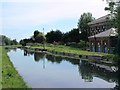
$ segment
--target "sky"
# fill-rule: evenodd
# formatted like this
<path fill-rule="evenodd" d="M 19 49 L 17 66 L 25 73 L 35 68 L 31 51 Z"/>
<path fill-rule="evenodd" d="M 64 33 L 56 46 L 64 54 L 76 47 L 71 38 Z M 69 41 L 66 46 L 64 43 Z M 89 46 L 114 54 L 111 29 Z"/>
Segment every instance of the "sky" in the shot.
<path fill-rule="evenodd" d="M 43 29 L 44 28 L 44 32 L 45 34 L 50 31 L 53 30 L 60 30 L 63 32 L 67 32 L 74 28 L 77 28 L 78 19 L 80 18 L 81 14 L 88 12 L 92 13 L 93 17 L 98 18 L 107 14 L 108 12 L 103 9 L 107 6 L 107 5 L 105 1 L 101 0 L 1 0 L 0 3 L 0 25 L 0 34 L 6 35 L 12 39 L 17 39 L 18 41 L 24 38 L 28 38 L 32 36 L 35 30 L 39 30 L 39 31 L 43 32 L 42 28 Z"/>

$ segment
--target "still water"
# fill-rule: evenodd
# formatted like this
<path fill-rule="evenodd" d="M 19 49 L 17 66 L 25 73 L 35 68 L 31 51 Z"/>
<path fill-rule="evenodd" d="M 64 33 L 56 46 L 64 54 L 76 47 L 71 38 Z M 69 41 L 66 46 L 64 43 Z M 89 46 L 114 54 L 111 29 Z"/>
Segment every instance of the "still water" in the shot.
<path fill-rule="evenodd" d="M 17 70 L 24 80 L 28 85 L 29 86 L 33 88 L 112 88 L 116 87 L 117 83 L 117 79 L 115 74 L 108 71 L 104 71 L 103 73 L 103 70 L 97 67 L 90 65 L 88 62 L 74 59 L 60 57 L 56 57 L 48 54 L 42 53 L 27 53 L 26 51 L 19 49 L 15 49 L 17 50 L 11 50 L 7 53 L 14 66 Z"/>

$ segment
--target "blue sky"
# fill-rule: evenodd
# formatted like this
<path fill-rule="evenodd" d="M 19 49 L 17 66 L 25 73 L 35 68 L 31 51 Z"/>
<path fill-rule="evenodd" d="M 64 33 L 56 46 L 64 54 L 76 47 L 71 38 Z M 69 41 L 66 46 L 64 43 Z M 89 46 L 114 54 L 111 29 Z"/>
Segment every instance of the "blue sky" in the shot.
<path fill-rule="evenodd" d="M 77 27 L 78 19 L 81 17 L 79 16 L 85 12 L 91 12 L 93 15 L 93 17 L 97 18 L 101 16 L 108 14 L 106 13 L 108 12 L 104 11 L 104 7 L 107 6 L 106 2 L 104 2 L 101 0 L 15 0 L 17 1 L 13 0 L 9 1 L 10 0 L 4 0 L 0 2 L 1 5 L 2 3 L 2 7 L 0 7 L 0 12 L 2 13 L 0 17 L 0 21 L 2 21 L 2 23 L 0 23 L 1 28 L 2 26 L 2 30 L 0 33 L 1 33 L 11 38 L 12 39 L 16 38 L 18 41 L 23 38 L 28 38 L 33 35 L 34 30 L 37 30 L 42 31 L 42 28 L 44 28 L 46 33 L 52 30 L 52 29 L 54 30 L 58 29 L 64 32 L 70 31 L 72 29 Z"/>

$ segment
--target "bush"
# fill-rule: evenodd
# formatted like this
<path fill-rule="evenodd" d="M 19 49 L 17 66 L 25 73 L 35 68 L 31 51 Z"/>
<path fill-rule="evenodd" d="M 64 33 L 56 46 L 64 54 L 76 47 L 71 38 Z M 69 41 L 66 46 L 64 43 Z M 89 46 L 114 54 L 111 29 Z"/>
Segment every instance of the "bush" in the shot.
<path fill-rule="evenodd" d="M 77 48 L 85 49 L 87 47 L 88 48 L 89 47 L 89 43 L 81 40 L 79 43 L 71 42 L 69 42 L 65 45 L 68 46 L 69 46 Z"/>
<path fill-rule="evenodd" d="M 117 54 L 113 57 L 113 61 L 116 63 L 120 62 L 120 56 Z"/>

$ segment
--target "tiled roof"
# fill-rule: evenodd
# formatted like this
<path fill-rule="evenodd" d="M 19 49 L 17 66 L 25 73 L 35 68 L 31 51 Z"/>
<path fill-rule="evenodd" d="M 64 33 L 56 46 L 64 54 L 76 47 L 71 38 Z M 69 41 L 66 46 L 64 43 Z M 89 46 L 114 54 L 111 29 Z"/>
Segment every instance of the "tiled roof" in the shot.
<path fill-rule="evenodd" d="M 92 36 L 87 37 L 89 38 L 100 37 L 104 37 L 117 36 L 118 35 L 117 30 L 118 29 L 112 28 L 109 29 L 105 31 Z"/>
<path fill-rule="evenodd" d="M 88 25 L 90 25 L 98 23 L 105 22 L 110 18 L 110 14 L 106 15 L 97 19 L 96 19 L 93 21 L 88 23 Z"/>

